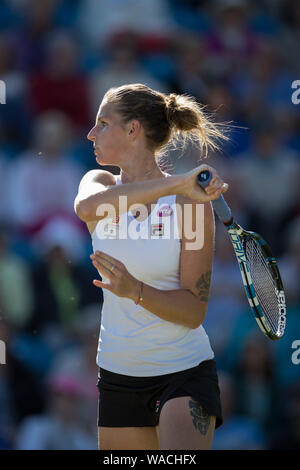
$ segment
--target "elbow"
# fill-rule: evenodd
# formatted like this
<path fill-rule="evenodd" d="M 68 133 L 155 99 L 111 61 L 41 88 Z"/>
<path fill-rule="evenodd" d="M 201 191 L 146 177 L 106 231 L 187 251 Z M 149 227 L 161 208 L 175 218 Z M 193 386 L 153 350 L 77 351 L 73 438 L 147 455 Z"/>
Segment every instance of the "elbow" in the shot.
<path fill-rule="evenodd" d="M 202 304 L 195 312 L 193 320 L 193 324 L 191 326 L 192 329 L 196 329 L 200 327 L 203 323 L 206 315 L 207 305 L 203 306 L 203 301 Z"/>
<path fill-rule="evenodd" d="M 195 329 L 199 328 L 202 324 L 203 322 L 202 318 L 201 320 L 198 318 L 197 318 L 190 327 L 190 328 L 194 330 Z"/>
<path fill-rule="evenodd" d="M 190 294 L 192 294 L 191 298 L 192 300 L 189 305 L 190 305 L 190 313 L 193 312 L 192 315 L 189 315 L 191 319 L 190 323 L 189 328 L 194 329 L 196 329 L 200 327 L 204 321 L 206 314 L 208 303 L 206 299 L 200 300 L 200 299 L 193 291 L 189 290 Z"/>
<path fill-rule="evenodd" d="M 83 222 L 87 222 L 91 220 L 86 201 L 80 201 L 77 199 L 75 199 L 74 206 L 74 210 L 76 214 Z"/>

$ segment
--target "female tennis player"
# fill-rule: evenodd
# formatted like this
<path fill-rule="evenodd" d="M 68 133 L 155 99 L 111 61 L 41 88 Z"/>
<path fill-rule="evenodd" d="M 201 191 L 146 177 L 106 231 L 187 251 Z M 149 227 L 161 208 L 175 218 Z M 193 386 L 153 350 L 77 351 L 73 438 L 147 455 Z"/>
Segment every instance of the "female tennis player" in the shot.
<path fill-rule="evenodd" d="M 98 164 L 119 166 L 121 174 L 116 176 L 107 171 L 97 169 L 87 172 L 81 180 L 74 206 L 76 214 L 86 223 L 91 234 L 94 253 L 90 257 L 102 280 L 94 280 L 94 285 L 103 289 L 103 303 L 97 362 L 99 372 L 97 385 L 99 390 L 98 433 L 99 450 L 211 449 L 214 431 L 222 422 L 220 399 L 215 359 L 209 340 L 202 325 L 206 313 L 209 294 L 214 244 L 214 217 L 210 201 L 218 198 L 228 187 L 213 168 L 202 165 L 182 175 L 170 175 L 160 168 L 158 157 L 169 143 L 181 136 L 192 139 L 203 149 L 216 148 L 218 139 L 227 139 L 218 126 L 205 116 L 201 106 L 191 96 L 160 93 L 140 84 L 133 84 L 109 89 L 101 102 L 94 127 L 89 132 L 88 139 L 92 141 Z M 206 190 L 200 189 L 195 177 L 202 169 L 209 169 L 214 177 Z M 196 235 L 203 231 L 204 243 L 192 244 L 190 234 L 193 229 Z"/>

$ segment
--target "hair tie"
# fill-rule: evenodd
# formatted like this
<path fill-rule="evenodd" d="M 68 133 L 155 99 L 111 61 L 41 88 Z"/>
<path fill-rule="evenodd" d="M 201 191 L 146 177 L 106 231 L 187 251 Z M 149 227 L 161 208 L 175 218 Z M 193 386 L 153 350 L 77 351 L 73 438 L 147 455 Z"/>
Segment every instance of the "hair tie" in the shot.
<path fill-rule="evenodd" d="M 174 114 L 177 110 L 177 105 L 176 94 L 173 94 L 173 93 L 167 96 L 166 104 L 166 108 L 167 118 L 169 122 L 169 123 L 173 125 L 173 120 Z"/>

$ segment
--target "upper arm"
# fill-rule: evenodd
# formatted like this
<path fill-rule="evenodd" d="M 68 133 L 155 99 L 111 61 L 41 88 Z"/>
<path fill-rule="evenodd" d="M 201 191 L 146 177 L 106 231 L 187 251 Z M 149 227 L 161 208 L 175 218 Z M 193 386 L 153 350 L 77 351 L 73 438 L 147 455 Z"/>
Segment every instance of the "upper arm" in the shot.
<path fill-rule="evenodd" d="M 209 296 L 212 268 L 214 248 L 215 228 L 214 213 L 210 202 L 202 204 L 196 201 L 180 196 L 179 203 L 182 209 L 182 234 L 180 264 L 180 288 L 190 290 L 199 300 L 199 302 L 203 303 L 206 311 Z M 191 239 L 191 232 L 195 232 L 194 238 Z M 188 210 L 188 206 L 183 204 L 189 204 L 191 210 Z"/>
<path fill-rule="evenodd" d="M 79 218 L 83 220 L 85 219 L 84 214 L 86 210 L 87 204 L 87 199 L 92 195 L 106 191 L 109 187 L 115 184 L 115 176 L 109 172 L 104 170 L 89 170 L 83 177 L 80 182 L 77 195 L 74 202 L 74 209 Z"/>

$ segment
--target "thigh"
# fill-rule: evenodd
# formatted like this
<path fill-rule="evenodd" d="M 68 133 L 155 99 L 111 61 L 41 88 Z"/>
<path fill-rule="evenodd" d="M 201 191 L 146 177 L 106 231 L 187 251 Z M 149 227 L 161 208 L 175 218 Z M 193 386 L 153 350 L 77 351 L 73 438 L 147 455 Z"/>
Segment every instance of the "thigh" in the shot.
<path fill-rule="evenodd" d="M 99 450 L 159 450 L 156 428 L 151 426 L 144 426 L 142 427 L 98 427 L 98 446 Z"/>
<path fill-rule="evenodd" d="M 211 449 L 215 427 L 215 416 L 209 416 L 203 406 L 190 397 L 171 398 L 163 405 L 160 416 L 159 425 L 159 448 L 162 450 L 178 450 L 182 449 L 189 450 L 207 450 Z"/>

